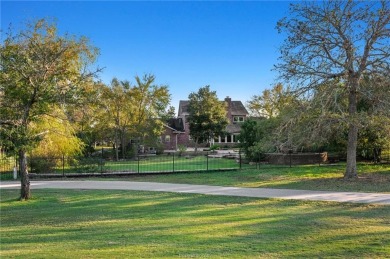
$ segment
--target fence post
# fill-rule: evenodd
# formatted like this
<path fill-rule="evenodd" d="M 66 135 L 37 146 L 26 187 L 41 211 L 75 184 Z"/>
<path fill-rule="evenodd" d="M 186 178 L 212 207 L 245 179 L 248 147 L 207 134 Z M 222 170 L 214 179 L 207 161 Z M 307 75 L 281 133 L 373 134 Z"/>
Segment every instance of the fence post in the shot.
<path fill-rule="evenodd" d="M 17 170 L 17 176 L 19 177 L 21 176 L 19 168 L 18 159 L 18 157 L 17 152 L 14 156 L 14 166 Z"/>
<path fill-rule="evenodd" d="M 101 174 L 103 174 L 103 168 L 104 154 L 103 156 L 104 151 L 104 147 L 102 147 L 101 150 L 101 157 L 100 166 Z"/>
<path fill-rule="evenodd" d="M 63 153 L 62 156 L 62 176 L 65 177 L 65 173 L 64 169 L 65 157 Z"/>
<path fill-rule="evenodd" d="M 137 158 L 137 171 L 139 175 L 140 172 L 140 156 L 138 153 Z"/>
<path fill-rule="evenodd" d="M 239 168 L 241 171 L 242 167 L 242 161 L 241 148 L 239 151 Z"/>
<path fill-rule="evenodd" d="M 206 171 L 210 170 L 209 169 L 209 152 L 207 152 L 206 155 Z"/>

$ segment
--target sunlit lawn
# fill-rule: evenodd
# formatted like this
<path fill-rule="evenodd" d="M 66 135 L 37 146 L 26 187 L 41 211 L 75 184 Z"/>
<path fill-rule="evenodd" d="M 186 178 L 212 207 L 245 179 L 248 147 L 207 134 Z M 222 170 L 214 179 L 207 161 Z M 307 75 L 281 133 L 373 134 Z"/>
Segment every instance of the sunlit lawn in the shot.
<path fill-rule="evenodd" d="M 352 180 L 344 180 L 343 175 L 345 168 L 345 164 L 341 164 L 334 166 L 326 166 L 312 165 L 288 167 L 261 166 L 257 169 L 246 169 L 233 171 L 202 173 L 155 175 L 133 176 L 128 178 L 128 180 L 135 181 L 145 181 L 194 184 L 201 184 L 225 186 L 252 187 L 281 188 L 315 190 L 355 191 L 372 192 L 390 192 L 390 165 L 377 165 L 360 163 L 358 166 L 359 174 L 359 178 Z"/>
<path fill-rule="evenodd" d="M 217 158 L 209 158 L 205 156 L 186 157 L 172 156 L 163 155 L 165 156 L 158 156 L 145 158 L 145 159 L 125 161 L 114 161 L 106 162 L 103 168 L 104 171 L 123 171 L 146 172 L 153 172 L 157 171 L 161 172 L 184 171 L 199 171 L 208 170 L 230 168 L 240 169 L 240 164 L 233 159 Z"/>
<path fill-rule="evenodd" d="M 185 258 L 189 257 L 202 258 L 376 258 L 390 258 L 390 206 L 320 202 L 288 201 L 248 198 L 148 192 L 118 191 L 64 190 L 33 190 L 33 200 L 25 202 L 16 201 L 18 190 L 1 190 L 1 253 L 0 258 Z"/>

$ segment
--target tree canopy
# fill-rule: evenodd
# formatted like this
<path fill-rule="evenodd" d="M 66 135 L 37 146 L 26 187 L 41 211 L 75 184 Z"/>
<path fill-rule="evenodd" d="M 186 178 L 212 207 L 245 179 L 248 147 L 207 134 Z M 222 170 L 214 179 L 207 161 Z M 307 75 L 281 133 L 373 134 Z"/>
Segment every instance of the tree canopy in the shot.
<path fill-rule="evenodd" d="M 206 142 L 210 140 L 219 135 L 225 135 L 225 128 L 228 123 L 226 116 L 226 103 L 218 100 L 216 92 L 210 90 L 210 86 L 206 86 L 200 88 L 196 93 L 194 92 L 189 95 L 189 103 L 188 107 L 189 115 L 189 119 L 190 135 L 194 140 L 196 144 Z"/>
<path fill-rule="evenodd" d="M 111 132 L 115 146 L 116 155 L 116 159 L 119 159 L 118 149 L 120 144 L 123 158 L 125 157 L 126 147 L 126 142 L 130 138 L 134 140 L 142 140 L 143 143 L 156 144 L 159 135 L 163 129 L 163 123 L 162 118 L 164 118 L 170 101 L 170 94 L 167 86 L 163 85 L 155 85 L 155 75 L 146 74 L 141 78 L 137 76 L 135 78 L 136 84 L 132 85 L 129 81 L 121 81 L 115 78 L 112 81 L 109 87 L 103 86 L 102 104 L 102 108 L 105 112 L 104 121 L 108 129 L 107 132 Z"/>
<path fill-rule="evenodd" d="M 26 151 L 32 147 L 39 139 L 40 133 L 36 134 L 32 130 L 31 123 L 41 121 L 45 115 L 49 114 L 56 105 L 60 106 L 66 102 L 74 101 L 78 94 L 83 89 L 82 85 L 89 80 L 96 74 L 97 70 L 90 70 L 89 66 L 94 62 L 99 52 L 97 48 L 91 46 L 86 38 L 66 35 L 62 36 L 58 35 L 56 25 L 46 20 L 39 20 L 34 23 L 29 23 L 26 28 L 14 35 L 11 31 L 1 44 L 0 51 L 1 58 L 0 71 L 0 115 L 1 135 L 6 139 L 11 140 L 6 143 L 19 153 L 21 175 L 21 199 L 28 199 L 30 195 L 29 184 L 26 161 Z"/>
<path fill-rule="evenodd" d="M 276 65 L 276 69 L 281 72 L 281 78 L 285 80 L 292 85 L 297 93 L 303 93 L 310 97 L 319 88 L 333 88 L 336 82 L 339 91 L 347 96 L 347 110 L 340 113 L 341 119 L 348 124 L 347 166 L 344 176 L 348 178 L 357 177 L 356 159 L 357 141 L 360 124 L 365 115 L 358 110 L 358 101 L 360 96 L 371 99 L 371 93 L 379 87 L 388 93 L 390 88 L 382 88 L 380 79 L 389 75 L 390 61 L 390 10 L 388 1 L 331 1 L 318 2 L 299 2 L 291 5 L 290 16 L 278 21 L 278 30 L 286 34 L 286 39 L 281 48 L 280 63 Z M 372 82 L 370 87 L 362 87 L 363 77 L 369 77 Z M 337 98 L 338 94 L 326 96 L 324 100 L 333 96 Z M 378 96 L 380 101 L 384 96 Z"/>

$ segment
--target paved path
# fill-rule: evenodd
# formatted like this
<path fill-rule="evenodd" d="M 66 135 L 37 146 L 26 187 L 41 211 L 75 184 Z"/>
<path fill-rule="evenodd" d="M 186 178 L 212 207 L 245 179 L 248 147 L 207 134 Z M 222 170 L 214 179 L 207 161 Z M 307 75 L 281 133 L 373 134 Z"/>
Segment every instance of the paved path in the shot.
<path fill-rule="evenodd" d="M 390 205 L 390 194 L 380 193 L 343 192 L 327 191 L 312 191 L 302 190 L 280 189 L 258 188 L 250 188 L 228 187 L 200 185 L 142 182 L 120 181 L 31 181 L 31 189 L 43 189 L 47 188 L 62 189 L 94 189 L 117 190 L 159 191 L 164 192 L 189 193 L 213 195 L 236 196 L 248 197 L 269 198 L 289 199 L 300 200 L 327 201 L 344 202 L 361 203 L 384 204 Z M 0 181 L 0 189 L 11 188 L 20 188 L 20 183 L 15 181 Z"/>

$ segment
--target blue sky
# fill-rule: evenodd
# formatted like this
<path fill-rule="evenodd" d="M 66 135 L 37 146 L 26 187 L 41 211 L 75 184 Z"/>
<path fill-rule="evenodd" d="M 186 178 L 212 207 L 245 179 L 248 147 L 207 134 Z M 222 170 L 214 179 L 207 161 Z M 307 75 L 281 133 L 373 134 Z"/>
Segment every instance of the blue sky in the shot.
<path fill-rule="evenodd" d="M 172 105 L 177 108 L 179 100 L 187 99 L 189 94 L 206 85 L 210 85 L 211 89 L 215 91 L 220 99 L 229 96 L 234 100 L 240 100 L 245 104 L 253 95 L 260 94 L 265 89 L 271 88 L 276 82 L 277 72 L 271 71 L 279 56 L 278 49 L 284 37 L 278 34 L 275 28 L 277 21 L 287 15 L 289 3 L 285 1 L 256 1 L 252 2 L 219 1 L 215 2 L 205 1 L 155 1 L 142 2 L 124 1 L 1 1 L 1 30 L 7 29 L 10 23 L 16 31 L 26 20 L 47 17 L 56 18 L 58 27 L 61 33 L 67 32 L 76 35 L 83 35 L 89 38 L 94 46 L 98 47 L 101 53 L 97 63 L 101 67 L 106 67 L 100 77 L 103 82 L 108 83 L 113 77 L 134 82 L 134 76 L 152 72 L 156 77 L 156 83 L 168 85 L 172 98 Z"/>

